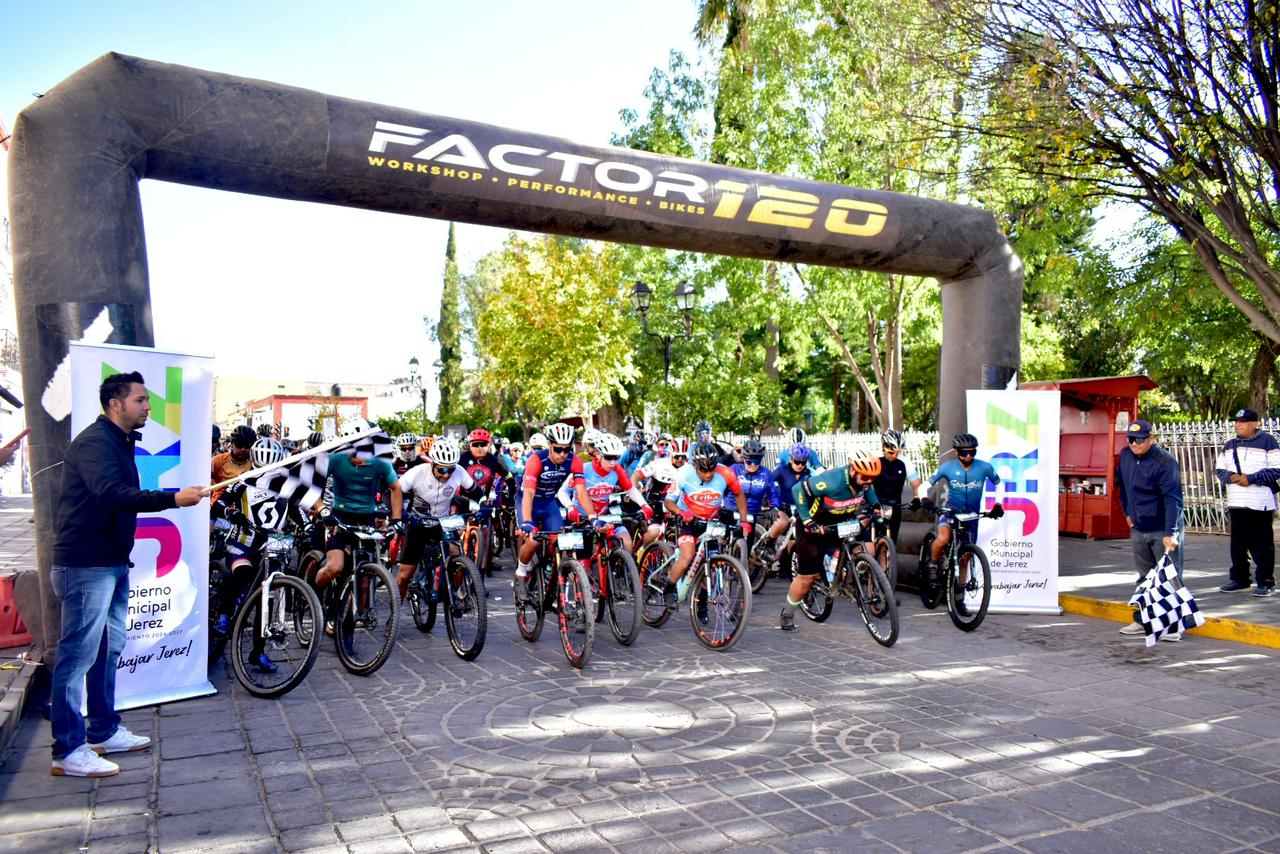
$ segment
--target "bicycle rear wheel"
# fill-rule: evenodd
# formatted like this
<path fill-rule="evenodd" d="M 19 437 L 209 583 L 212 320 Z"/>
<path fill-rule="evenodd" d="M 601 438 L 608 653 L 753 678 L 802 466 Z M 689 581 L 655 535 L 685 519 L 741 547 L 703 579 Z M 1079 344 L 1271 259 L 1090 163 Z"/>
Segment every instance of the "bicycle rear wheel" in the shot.
<path fill-rule="evenodd" d="M 672 612 L 668 609 L 664 592 L 664 588 L 667 578 L 667 565 L 676 552 L 674 546 L 663 540 L 657 540 L 646 549 L 638 567 L 641 586 L 641 616 L 645 624 L 653 628 L 661 627 L 669 618 Z"/>
<path fill-rule="evenodd" d="M 694 575 L 690 583 L 689 610 L 694 637 L 704 646 L 715 651 L 726 651 L 736 643 L 745 631 L 750 612 L 752 598 L 750 580 L 746 571 L 736 559 L 726 555 L 716 555 L 707 559 Z"/>
<path fill-rule="evenodd" d="M 939 567 L 936 578 L 932 584 L 929 580 L 926 567 L 931 558 L 932 545 L 937 537 L 931 533 L 926 535 L 922 543 L 918 562 L 917 577 L 917 583 L 922 603 L 926 608 L 932 610 L 936 608 L 941 601 L 944 593 L 942 579 L 945 574 L 943 567 Z M 943 560 L 945 563 L 947 555 L 944 550 Z"/>
<path fill-rule="evenodd" d="M 963 583 L 957 578 L 948 578 L 946 588 L 948 609 L 953 625 L 964 631 L 972 631 L 979 627 L 985 618 L 989 606 L 991 591 L 991 577 L 988 559 L 979 546 L 965 544 L 960 546 L 954 570 L 968 577 Z"/>
<path fill-rule="evenodd" d="M 899 619 L 894 594 L 885 575 L 878 564 L 863 555 L 854 558 L 851 581 L 854 585 L 860 613 L 868 631 L 876 642 L 887 648 L 896 642 L 899 631 Z"/>
<path fill-rule="evenodd" d="M 525 602 L 515 602 L 515 614 L 519 631 L 526 641 L 533 642 L 540 636 L 545 620 L 546 593 L 544 580 L 547 572 L 546 558 L 545 557 L 534 564 L 527 579 L 529 595 Z"/>
<path fill-rule="evenodd" d="M 579 561 L 563 558 L 557 583 L 558 618 L 562 645 L 567 658 L 573 667 L 580 669 L 589 661 L 593 649 L 594 637 L 594 609 L 587 572 Z"/>
<path fill-rule="evenodd" d="M 268 613 L 261 620 L 262 585 L 254 586 L 237 612 L 231 634 L 233 670 L 241 686 L 252 695 L 265 698 L 280 697 L 300 684 L 315 663 L 319 650 L 315 627 L 321 619 L 321 604 L 317 595 L 305 582 L 293 577 L 276 575 L 267 582 Z M 259 653 L 266 654 L 275 670 L 264 669 Z M 305 638 L 297 629 L 298 625 L 309 627 Z"/>
<path fill-rule="evenodd" d="M 229 639 L 229 631 L 218 631 L 218 617 L 234 606 L 234 602 L 225 601 L 229 596 L 230 571 L 222 560 L 211 560 L 209 566 L 209 575 L 207 608 L 208 616 L 207 653 L 208 665 L 213 666 L 222 656 Z"/>
<path fill-rule="evenodd" d="M 435 619 L 435 609 L 430 588 L 433 581 L 433 572 L 420 563 L 407 589 L 406 598 L 411 610 L 411 614 L 415 625 L 421 632 L 429 632 L 433 627 Z"/>
<path fill-rule="evenodd" d="M 474 660 L 483 649 L 487 631 L 487 605 L 484 584 L 479 572 L 473 563 L 464 557 L 457 556 L 450 559 L 446 568 L 446 597 L 444 603 L 445 624 L 452 648 L 459 657 L 467 661 Z"/>
<path fill-rule="evenodd" d="M 624 549 L 620 547 L 614 549 L 608 556 L 608 589 L 607 604 L 610 627 L 615 637 L 621 644 L 630 646 L 636 640 L 640 628 L 641 588 L 638 569 L 632 556 Z"/>
<path fill-rule="evenodd" d="M 882 536 L 873 541 L 873 551 L 876 559 L 889 582 L 891 588 L 896 591 L 898 582 L 898 560 L 896 546 L 892 539 L 887 536 Z"/>
<path fill-rule="evenodd" d="M 814 577 L 813 583 L 805 597 L 800 604 L 801 611 L 812 621 L 820 623 L 826 621 L 832 612 L 834 603 L 830 583 L 827 579 L 824 570 L 820 570 Z M 793 562 L 792 579 L 798 575 Z"/>
<path fill-rule="evenodd" d="M 368 562 L 355 568 L 344 589 L 334 621 L 335 643 L 339 659 L 348 671 L 357 675 L 370 675 L 382 666 L 390 654 L 396 638 L 396 623 L 398 612 L 398 592 L 385 568 L 376 563 Z"/>

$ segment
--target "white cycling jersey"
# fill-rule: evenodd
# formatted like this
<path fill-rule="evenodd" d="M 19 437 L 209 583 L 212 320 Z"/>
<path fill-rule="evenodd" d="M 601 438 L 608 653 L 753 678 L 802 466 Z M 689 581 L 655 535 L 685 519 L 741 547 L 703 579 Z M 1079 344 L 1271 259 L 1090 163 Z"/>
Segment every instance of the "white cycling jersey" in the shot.
<path fill-rule="evenodd" d="M 644 466 L 640 468 L 637 474 L 642 475 L 647 479 L 651 479 L 664 484 L 670 484 L 675 481 L 679 470 L 673 465 L 669 457 L 655 458 Z M 690 464 L 686 462 L 686 466 Z"/>
<path fill-rule="evenodd" d="M 408 470 L 399 480 L 405 494 L 411 496 L 410 510 L 414 513 L 436 517 L 444 516 L 450 514 L 450 505 L 461 489 L 472 489 L 475 485 L 473 478 L 463 467 L 457 466 L 447 480 L 443 482 L 437 479 L 431 465 L 423 464 Z"/>

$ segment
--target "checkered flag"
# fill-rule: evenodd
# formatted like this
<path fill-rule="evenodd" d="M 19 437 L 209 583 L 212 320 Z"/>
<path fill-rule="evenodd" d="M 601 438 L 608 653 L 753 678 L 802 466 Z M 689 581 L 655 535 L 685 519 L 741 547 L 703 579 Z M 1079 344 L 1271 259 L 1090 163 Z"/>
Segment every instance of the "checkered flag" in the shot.
<path fill-rule="evenodd" d="M 276 494 L 305 509 L 311 507 L 322 497 L 328 475 L 328 465 L 331 454 L 350 455 L 360 459 L 391 458 L 395 447 L 393 442 L 383 430 L 371 430 L 332 440 L 317 447 L 284 459 L 276 465 L 252 470 L 227 483 L 242 481 L 251 486 Z M 212 489 L 227 484 L 216 484 Z"/>
<path fill-rule="evenodd" d="M 1185 629 L 1192 629 L 1205 623 L 1205 617 L 1200 611 L 1189 589 L 1182 585 L 1169 554 L 1166 553 L 1138 587 L 1128 603 L 1135 608 L 1135 621 L 1144 628 L 1146 645 L 1153 646 L 1165 635 L 1179 633 Z"/>

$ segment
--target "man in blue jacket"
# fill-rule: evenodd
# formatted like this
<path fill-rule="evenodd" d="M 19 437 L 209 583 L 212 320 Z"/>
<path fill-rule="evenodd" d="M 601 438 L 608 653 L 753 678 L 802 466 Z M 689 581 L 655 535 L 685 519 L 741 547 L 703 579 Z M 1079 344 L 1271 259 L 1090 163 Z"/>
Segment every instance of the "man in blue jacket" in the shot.
<path fill-rule="evenodd" d="M 1167 551 L 1180 578 L 1182 574 L 1183 560 L 1180 544 L 1182 524 L 1183 496 L 1178 463 L 1172 455 L 1156 445 L 1150 421 L 1139 419 L 1131 423 L 1126 433 L 1128 447 L 1120 452 L 1116 473 L 1116 484 L 1123 511 L 1131 528 L 1131 545 L 1140 584 Z M 1123 635 L 1144 635 L 1141 625 L 1133 623 L 1120 630 Z M 1165 637 L 1179 639 L 1179 634 Z"/>
<path fill-rule="evenodd" d="M 56 776 L 102 777 L 117 774 L 119 767 L 99 754 L 144 750 L 151 741 L 124 728 L 114 706 L 116 666 L 124 646 L 129 587 L 129 556 L 133 547 L 137 513 L 196 505 L 204 492 L 194 485 L 174 492 L 142 490 L 134 458 L 134 445 L 151 409 L 142 375 L 133 372 L 108 376 L 100 386 L 101 415 L 69 444 L 65 455 L 50 584 L 61 602 L 61 629 L 51 686 L 52 774 Z M 87 689 L 88 727 L 81 711 L 82 682 Z"/>

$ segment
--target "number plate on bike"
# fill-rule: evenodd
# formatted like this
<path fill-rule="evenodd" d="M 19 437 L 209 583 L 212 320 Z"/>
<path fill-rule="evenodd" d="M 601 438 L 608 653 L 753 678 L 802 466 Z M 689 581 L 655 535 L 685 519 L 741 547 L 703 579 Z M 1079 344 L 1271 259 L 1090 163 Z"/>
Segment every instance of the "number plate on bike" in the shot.
<path fill-rule="evenodd" d="M 603 523 L 615 525 L 619 525 L 623 522 L 621 516 L 617 514 L 606 514 L 598 517 L 598 520 Z"/>
<path fill-rule="evenodd" d="M 892 505 L 883 505 L 881 514 L 884 519 L 888 520 L 893 518 L 896 508 Z"/>
<path fill-rule="evenodd" d="M 980 514 L 971 512 L 955 513 L 956 520 L 962 522 L 974 521 L 980 518 Z"/>
<path fill-rule="evenodd" d="M 292 549 L 293 545 L 293 539 L 291 536 L 271 535 L 268 540 L 265 549 L 268 554 L 275 555 L 286 553 Z"/>
<path fill-rule="evenodd" d="M 708 522 L 706 526 L 706 534 L 710 537 L 723 538 L 726 534 L 726 528 L 724 524 L 717 522 Z"/>
<path fill-rule="evenodd" d="M 462 516 L 456 515 L 450 515 L 439 518 L 439 521 L 442 528 L 446 531 L 458 531 L 462 529 L 464 525 L 464 520 Z"/>
<path fill-rule="evenodd" d="M 583 547 L 584 540 L 582 532 L 561 532 L 558 536 L 557 544 L 559 549 L 563 551 L 577 550 Z"/>
<path fill-rule="evenodd" d="M 837 523 L 837 536 L 843 539 L 857 536 L 861 531 L 861 524 L 856 520 L 852 520 Z"/>

